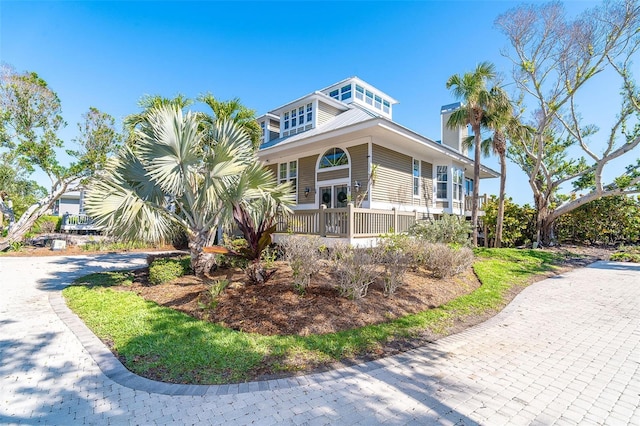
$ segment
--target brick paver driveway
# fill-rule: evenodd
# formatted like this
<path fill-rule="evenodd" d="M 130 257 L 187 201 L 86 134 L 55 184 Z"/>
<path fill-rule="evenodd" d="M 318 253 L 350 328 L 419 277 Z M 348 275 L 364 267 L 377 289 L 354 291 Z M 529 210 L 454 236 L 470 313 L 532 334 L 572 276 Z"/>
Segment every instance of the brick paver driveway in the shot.
<path fill-rule="evenodd" d="M 601 262 L 528 287 L 503 312 L 482 325 L 405 354 L 355 367 L 293 379 L 225 386 L 197 387 L 169 386 L 143 380 L 125 372 L 95 339 L 78 325 L 60 302 L 59 290 L 73 278 L 92 271 L 143 264 L 143 255 L 107 255 L 103 256 L 35 258 L 0 258 L 0 423 L 91 424 L 146 424 L 165 423 L 188 424 L 422 424 L 640 424 L 640 265 Z"/>

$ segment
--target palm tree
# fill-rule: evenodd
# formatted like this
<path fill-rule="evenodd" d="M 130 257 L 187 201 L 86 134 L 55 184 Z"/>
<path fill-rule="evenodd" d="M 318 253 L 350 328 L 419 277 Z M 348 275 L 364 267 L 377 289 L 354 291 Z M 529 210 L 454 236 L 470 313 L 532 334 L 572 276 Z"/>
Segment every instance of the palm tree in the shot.
<path fill-rule="evenodd" d="M 255 111 L 244 106 L 238 98 L 227 101 L 218 101 L 211 93 L 199 96 L 198 100 L 206 104 L 211 108 L 213 115 L 205 117 L 205 122 L 213 123 L 216 120 L 230 120 L 235 122 L 247 132 L 252 142 L 253 148 L 257 150 L 259 147 L 262 131 L 256 119 Z"/>
<path fill-rule="evenodd" d="M 493 100 L 491 92 L 488 88 L 488 84 L 496 78 L 495 66 L 487 61 L 478 65 L 474 71 L 461 76 L 457 74 L 451 76 L 446 83 L 446 87 L 451 90 L 456 98 L 463 101 L 463 105 L 450 116 L 447 123 L 448 127 L 454 129 L 463 126 L 470 125 L 474 134 L 474 182 L 472 196 L 472 244 L 477 247 L 478 223 L 478 210 L 481 146 L 481 129 L 484 116 L 486 111 L 491 109 Z"/>
<path fill-rule="evenodd" d="M 286 210 L 293 201 L 289 188 L 277 184 L 274 175 L 260 167 L 249 138 L 245 131 L 232 121 L 218 119 L 207 131 L 207 136 L 202 130 L 202 114 L 188 112 L 184 114 L 177 105 L 166 104 L 150 109 L 135 131 L 137 143 L 134 147 L 125 146 L 110 162 L 106 171 L 90 185 L 86 202 L 87 212 L 105 229 L 126 239 L 154 242 L 167 240 L 176 227 L 185 231 L 188 236 L 192 267 L 197 276 L 203 276 L 214 264 L 213 255 L 204 253 L 202 248 L 213 243 L 217 223 L 225 216 L 231 216 L 234 206 L 242 205 L 246 209 L 269 207 L 260 214 L 272 214 L 275 204 Z"/>
<path fill-rule="evenodd" d="M 164 106 L 173 106 L 182 110 L 193 103 L 191 100 L 180 94 L 171 99 L 165 98 L 159 95 L 146 95 L 141 98 L 138 104 L 142 111 L 138 113 L 127 115 L 123 121 L 123 122 L 126 133 L 127 143 L 129 146 L 133 146 L 137 141 L 136 137 L 137 135 L 136 130 L 146 122 L 151 111 Z"/>

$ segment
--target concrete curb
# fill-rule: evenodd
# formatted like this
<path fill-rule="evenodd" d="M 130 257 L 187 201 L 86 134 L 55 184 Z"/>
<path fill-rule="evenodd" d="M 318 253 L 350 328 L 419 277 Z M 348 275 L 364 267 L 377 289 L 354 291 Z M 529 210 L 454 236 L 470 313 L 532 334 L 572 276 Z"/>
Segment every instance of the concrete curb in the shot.
<path fill-rule="evenodd" d="M 424 352 L 424 348 L 419 348 L 385 358 L 328 371 L 306 375 L 252 382 L 218 385 L 195 385 L 173 384 L 153 380 L 142 377 L 128 370 L 115 356 L 110 350 L 67 305 L 60 291 L 55 291 L 49 294 L 49 302 L 53 310 L 58 317 L 74 334 L 96 363 L 105 376 L 117 383 L 128 388 L 154 394 L 195 396 L 212 395 L 229 395 L 292 388 L 298 386 L 309 386 L 340 378 L 346 378 L 395 365 L 407 364 L 416 357 L 420 352 Z"/>

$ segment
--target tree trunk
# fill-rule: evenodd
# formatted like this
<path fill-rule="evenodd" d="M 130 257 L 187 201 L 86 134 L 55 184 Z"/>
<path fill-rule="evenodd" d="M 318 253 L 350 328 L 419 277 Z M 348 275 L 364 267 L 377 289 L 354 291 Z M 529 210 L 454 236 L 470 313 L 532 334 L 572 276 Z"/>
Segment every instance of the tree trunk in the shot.
<path fill-rule="evenodd" d="M 494 246 L 497 248 L 501 248 L 503 230 L 504 214 L 505 195 L 506 187 L 506 156 L 501 153 L 500 158 L 501 173 L 500 182 L 500 187 L 498 207 L 496 225 L 496 231 L 495 242 Z"/>
<path fill-rule="evenodd" d="M 4 251 L 8 249 L 12 243 L 24 241 L 24 236 L 29 232 L 37 220 L 48 212 L 52 208 L 54 203 L 66 190 L 66 184 L 61 189 L 39 201 L 39 202 L 30 206 L 20 218 L 20 219 L 11 226 L 6 237 L 0 239 L 0 251 Z"/>
<path fill-rule="evenodd" d="M 202 279 L 215 265 L 215 256 L 212 254 L 203 252 L 203 247 L 209 245 L 210 239 L 210 232 L 202 230 L 201 231 L 189 233 L 189 245 L 191 260 L 191 266 L 196 276 Z"/>
<path fill-rule="evenodd" d="M 473 247 L 477 247 L 478 227 L 478 211 L 479 191 L 480 169 L 481 150 L 480 131 L 480 125 L 473 125 L 474 137 L 474 182 L 472 194 L 472 208 L 471 212 L 472 236 L 472 243 Z M 487 237 L 485 234 L 485 240 Z"/>

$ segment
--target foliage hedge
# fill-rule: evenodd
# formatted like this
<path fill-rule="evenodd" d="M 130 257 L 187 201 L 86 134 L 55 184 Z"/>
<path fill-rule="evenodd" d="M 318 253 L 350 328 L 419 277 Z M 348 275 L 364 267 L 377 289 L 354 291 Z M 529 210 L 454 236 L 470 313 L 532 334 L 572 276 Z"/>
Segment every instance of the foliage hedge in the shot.
<path fill-rule="evenodd" d="M 156 285 L 164 283 L 185 275 L 192 273 L 191 265 L 189 256 L 183 256 L 185 257 L 173 258 L 162 258 L 154 260 L 149 267 L 149 280 L 152 284 Z"/>
<path fill-rule="evenodd" d="M 590 202 L 571 212 L 562 216 L 556 221 L 554 229 L 557 240 L 561 243 L 594 244 L 635 244 L 640 243 L 640 201 L 639 197 L 616 196 L 604 198 Z M 510 198 L 505 200 L 505 212 L 503 230 L 503 247 L 516 247 L 531 244 L 535 231 L 535 209 L 527 204 L 520 206 L 516 204 Z M 498 199 L 493 195 L 484 206 L 485 215 L 483 219 L 487 226 L 490 244 L 494 241 Z"/>

